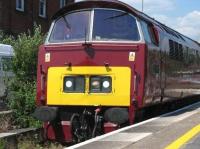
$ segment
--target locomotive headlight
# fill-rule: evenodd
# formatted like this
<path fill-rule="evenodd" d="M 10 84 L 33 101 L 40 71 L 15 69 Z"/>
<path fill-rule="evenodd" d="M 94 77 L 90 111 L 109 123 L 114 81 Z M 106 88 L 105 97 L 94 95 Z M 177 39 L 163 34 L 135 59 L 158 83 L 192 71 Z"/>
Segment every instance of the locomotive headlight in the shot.
<path fill-rule="evenodd" d="M 109 76 L 91 76 L 90 79 L 90 92 L 93 93 L 110 93 L 112 90 L 112 78 Z"/>
<path fill-rule="evenodd" d="M 68 82 L 67 80 L 65 84 L 67 88 L 71 88 L 73 85 L 72 81 L 68 80 Z"/>
<path fill-rule="evenodd" d="M 112 78 L 110 76 L 106 76 L 102 78 L 102 92 L 109 93 L 112 91 Z"/>
<path fill-rule="evenodd" d="M 83 76 L 65 76 L 64 79 L 63 86 L 63 90 L 64 92 L 73 93 L 81 93 L 85 92 L 85 77 Z"/>
<path fill-rule="evenodd" d="M 104 81 L 103 83 L 103 87 L 106 88 L 108 88 L 110 85 L 109 81 Z"/>

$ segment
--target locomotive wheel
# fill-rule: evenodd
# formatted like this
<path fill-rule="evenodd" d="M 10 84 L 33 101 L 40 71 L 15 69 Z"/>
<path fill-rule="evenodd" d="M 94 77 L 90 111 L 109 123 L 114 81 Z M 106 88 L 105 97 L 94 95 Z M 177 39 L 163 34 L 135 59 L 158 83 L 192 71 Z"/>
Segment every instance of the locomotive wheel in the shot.
<path fill-rule="evenodd" d="M 71 123 L 71 133 L 73 137 L 73 142 L 76 143 L 81 141 L 80 138 L 80 129 L 81 125 L 80 122 L 80 118 L 79 114 L 73 114 L 71 117 L 70 121 Z"/>
<path fill-rule="evenodd" d="M 83 140 L 81 141 L 84 141 L 91 138 L 91 136 L 92 132 L 91 127 L 89 123 L 88 119 L 84 118 L 81 120 L 81 129 Z"/>
<path fill-rule="evenodd" d="M 79 116 L 79 114 L 73 114 L 70 121 L 71 123 L 71 133 L 73 137 L 73 142 L 75 143 L 84 141 L 90 138 L 91 138 L 91 132 L 92 134 L 91 127 L 89 124 L 89 121 L 83 116 Z"/>

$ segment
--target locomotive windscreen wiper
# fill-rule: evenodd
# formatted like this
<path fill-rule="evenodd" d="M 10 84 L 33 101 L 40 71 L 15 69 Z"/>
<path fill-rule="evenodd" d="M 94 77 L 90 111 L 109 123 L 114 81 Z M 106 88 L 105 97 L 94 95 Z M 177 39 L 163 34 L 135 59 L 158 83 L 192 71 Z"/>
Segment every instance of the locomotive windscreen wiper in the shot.
<path fill-rule="evenodd" d="M 92 44 L 87 42 L 87 32 L 88 34 L 86 27 L 85 30 L 85 41 L 83 45 L 84 47 L 85 45 L 85 49 L 84 49 L 88 56 L 90 56 L 90 58 L 94 58 L 95 52 L 93 48 L 92 49 Z"/>
<path fill-rule="evenodd" d="M 69 23 L 65 17 L 63 15 L 62 18 L 63 18 L 67 28 L 70 29 L 71 29 L 71 27 Z"/>
<path fill-rule="evenodd" d="M 128 13 L 126 12 L 124 13 L 122 13 L 119 15 L 114 16 L 106 18 L 103 20 L 107 20 L 121 17 L 128 15 Z"/>

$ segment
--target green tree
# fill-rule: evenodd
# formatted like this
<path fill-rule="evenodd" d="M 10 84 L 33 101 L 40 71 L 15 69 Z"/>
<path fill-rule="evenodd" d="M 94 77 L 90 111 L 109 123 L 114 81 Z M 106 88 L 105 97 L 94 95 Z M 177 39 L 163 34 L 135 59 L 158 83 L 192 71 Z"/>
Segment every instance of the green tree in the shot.
<path fill-rule="evenodd" d="M 36 89 L 36 80 L 37 64 L 37 60 L 38 48 L 40 44 L 42 44 L 44 37 L 41 32 L 41 27 L 35 27 L 34 32 L 31 36 L 30 32 L 29 34 L 25 34 L 25 33 L 19 35 L 15 38 L 11 36 L 0 35 L 1 44 L 2 43 L 9 44 L 13 46 L 14 50 L 14 55 L 12 63 L 12 69 L 15 75 L 16 76 L 10 80 L 8 87 L 8 94 L 7 99 L 9 107 L 13 110 L 14 114 L 14 124 L 23 127 L 37 126 L 40 123 L 34 119 L 31 115 L 34 111 L 35 107 Z"/>

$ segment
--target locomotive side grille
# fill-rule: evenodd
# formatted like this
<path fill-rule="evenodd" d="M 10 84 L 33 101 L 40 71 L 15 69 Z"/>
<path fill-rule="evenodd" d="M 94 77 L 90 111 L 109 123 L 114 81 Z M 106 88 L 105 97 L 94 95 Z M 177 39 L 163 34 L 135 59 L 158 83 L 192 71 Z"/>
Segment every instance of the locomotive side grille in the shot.
<path fill-rule="evenodd" d="M 47 105 L 77 105 L 82 106 L 80 105 L 97 106 L 101 105 L 108 106 L 130 106 L 130 91 L 131 69 L 128 67 L 110 67 L 109 71 L 104 67 L 74 67 L 70 70 L 65 67 L 51 67 L 48 69 L 47 92 Z"/>

